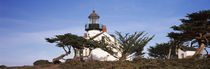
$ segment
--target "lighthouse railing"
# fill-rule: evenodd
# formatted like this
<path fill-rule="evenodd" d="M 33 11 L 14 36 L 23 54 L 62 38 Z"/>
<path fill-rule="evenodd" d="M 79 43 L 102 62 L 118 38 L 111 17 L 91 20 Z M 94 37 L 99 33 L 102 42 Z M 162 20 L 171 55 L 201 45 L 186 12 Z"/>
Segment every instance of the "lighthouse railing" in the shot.
<path fill-rule="evenodd" d="M 102 30 L 103 25 L 101 24 L 85 24 L 85 28 L 86 32 L 88 30 Z"/>

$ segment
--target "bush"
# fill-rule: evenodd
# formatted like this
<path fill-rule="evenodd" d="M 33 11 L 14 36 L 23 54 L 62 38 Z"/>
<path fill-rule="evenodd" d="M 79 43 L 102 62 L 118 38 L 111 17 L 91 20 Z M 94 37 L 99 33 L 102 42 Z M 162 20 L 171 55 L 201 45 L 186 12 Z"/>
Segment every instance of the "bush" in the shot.
<path fill-rule="evenodd" d="M 57 61 L 53 61 L 53 64 L 60 64 L 62 62 L 58 60 Z"/>
<path fill-rule="evenodd" d="M 4 65 L 0 65 L 0 69 L 5 69 L 8 68 Z"/>
<path fill-rule="evenodd" d="M 137 57 L 132 60 L 134 61 L 138 61 L 145 60 L 147 58 Z"/>
<path fill-rule="evenodd" d="M 49 64 L 53 64 L 47 60 L 38 60 L 36 61 L 32 64 L 36 65 L 40 65 Z"/>

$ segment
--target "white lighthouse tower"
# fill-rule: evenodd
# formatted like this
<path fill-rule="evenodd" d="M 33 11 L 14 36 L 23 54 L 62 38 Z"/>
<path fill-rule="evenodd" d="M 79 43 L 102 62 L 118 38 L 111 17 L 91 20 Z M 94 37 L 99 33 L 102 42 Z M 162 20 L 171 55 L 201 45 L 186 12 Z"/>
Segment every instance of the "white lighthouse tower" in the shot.
<path fill-rule="evenodd" d="M 106 26 L 101 24 L 99 24 L 99 20 L 100 16 L 96 14 L 94 10 L 93 11 L 88 17 L 89 19 L 89 24 L 86 24 L 85 27 L 85 31 L 86 31 L 88 32 L 84 34 L 84 38 L 94 40 L 99 41 L 103 39 L 105 37 L 111 41 L 107 41 L 105 42 L 110 43 L 117 47 L 119 47 L 119 45 L 115 37 L 113 36 L 115 35 L 111 35 L 107 33 Z M 98 48 L 91 50 L 91 51 L 90 53 L 90 49 L 86 48 L 82 50 L 83 51 L 78 51 L 78 53 L 80 52 L 80 54 L 77 54 L 75 55 L 79 57 L 79 55 L 80 57 L 82 52 L 83 60 L 87 61 L 85 60 L 92 60 L 107 61 L 114 61 L 118 60 L 118 59 L 115 54 L 115 57 L 111 55 L 105 51 L 99 48 Z M 120 53 L 121 52 L 115 49 L 113 49 L 114 52 L 118 52 L 117 55 L 119 57 L 121 56 Z"/>

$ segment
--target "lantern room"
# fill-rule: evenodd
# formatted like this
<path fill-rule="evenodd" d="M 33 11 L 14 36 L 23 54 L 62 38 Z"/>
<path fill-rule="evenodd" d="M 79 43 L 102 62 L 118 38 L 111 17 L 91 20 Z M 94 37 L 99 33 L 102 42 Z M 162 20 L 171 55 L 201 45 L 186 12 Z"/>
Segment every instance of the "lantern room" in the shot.
<path fill-rule="evenodd" d="M 93 30 L 97 30 L 102 31 L 102 25 L 99 24 L 99 19 L 100 15 L 99 17 L 95 12 L 95 10 L 93 10 L 93 12 L 88 16 L 89 20 L 89 24 L 87 24 L 85 25 L 85 29 L 86 31 Z"/>

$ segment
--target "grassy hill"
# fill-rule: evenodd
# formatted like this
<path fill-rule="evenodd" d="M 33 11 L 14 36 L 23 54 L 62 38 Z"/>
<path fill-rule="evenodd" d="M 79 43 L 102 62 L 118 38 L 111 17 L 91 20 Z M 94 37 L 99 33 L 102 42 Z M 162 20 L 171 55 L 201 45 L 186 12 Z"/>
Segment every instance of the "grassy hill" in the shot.
<path fill-rule="evenodd" d="M 192 59 L 172 59 L 168 60 L 164 59 L 134 59 L 134 61 L 101 61 L 89 61 L 85 62 L 77 61 L 69 59 L 64 63 L 58 64 L 46 64 L 31 66 L 13 67 L 9 67 L 9 69 L 210 69 L 210 59 L 196 59 L 198 60 Z M 0 68 L 1 69 L 7 69 L 5 66 L 4 68 Z"/>

